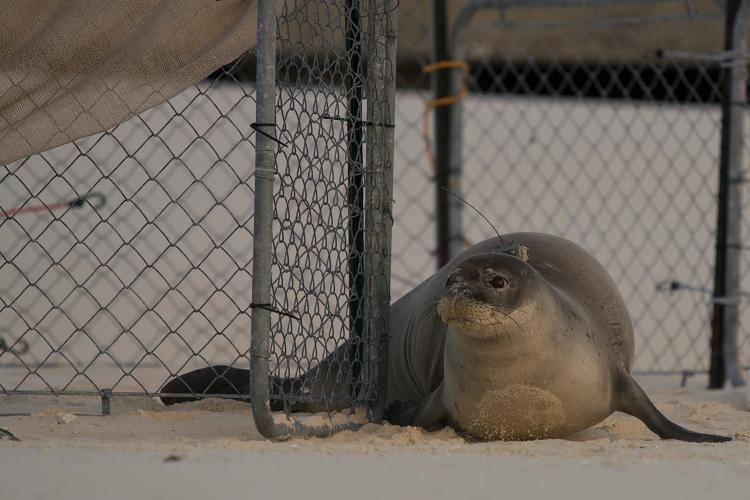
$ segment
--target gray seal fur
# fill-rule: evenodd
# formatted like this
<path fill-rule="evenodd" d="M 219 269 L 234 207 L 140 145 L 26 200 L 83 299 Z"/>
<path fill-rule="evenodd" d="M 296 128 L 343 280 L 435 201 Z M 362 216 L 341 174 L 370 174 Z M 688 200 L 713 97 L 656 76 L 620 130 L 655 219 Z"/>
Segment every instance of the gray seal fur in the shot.
<path fill-rule="evenodd" d="M 486 240 L 469 248 L 392 305 L 388 359 L 387 419 L 396 424 L 432 427 L 447 424 L 479 440 L 561 438 L 599 423 L 616 410 L 636 416 L 661 438 L 701 442 L 727 441 L 731 438 L 689 431 L 669 421 L 654 405 L 630 375 L 635 354 L 632 323 L 620 293 L 605 269 L 581 247 L 563 238 L 539 233 L 514 233 Z M 187 373 L 170 381 L 161 391 L 171 393 L 248 393 L 248 371 L 219 365 Z M 331 394 L 326 374 L 348 369 L 344 345 L 306 375 L 293 379 L 272 379 L 277 392 L 293 393 L 312 379 L 311 394 Z M 291 411 L 318 411 L 320 406 L 297 403 Z M 521 257 L 508 253 L 509 243 L 525 250 Z M 162 401 L 169 404 L 190 399 L 163 397 Z"/>

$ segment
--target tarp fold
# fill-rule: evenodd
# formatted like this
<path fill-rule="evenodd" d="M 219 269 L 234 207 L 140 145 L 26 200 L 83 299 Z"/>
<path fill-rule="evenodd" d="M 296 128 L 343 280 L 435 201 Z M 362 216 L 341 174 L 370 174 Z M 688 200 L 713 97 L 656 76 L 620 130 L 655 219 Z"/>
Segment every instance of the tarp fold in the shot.
<path fill-rule="evenodd" d="M 110 128 L 153 106 L 163 102 L 255 46 L 256 40 L 255 0 L 0 0 L 0 163 L 4 164 Z"/>

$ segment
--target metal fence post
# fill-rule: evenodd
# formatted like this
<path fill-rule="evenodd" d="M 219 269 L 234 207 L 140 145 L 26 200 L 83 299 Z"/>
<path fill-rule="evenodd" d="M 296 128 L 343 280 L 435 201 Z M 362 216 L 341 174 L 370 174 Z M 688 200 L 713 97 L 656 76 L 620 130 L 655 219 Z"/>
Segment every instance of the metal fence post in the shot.
<path fill-rule="evenodd" d="M 718 217 L 716 236 L 716 255 L 714 287 L 714 298 L 722 298 L 726 300 L 715 300 L 713 311 L 709 388 L 722 388 L 728 376 L 733 386 L 744 385 L 737 352 L 738 304 L 737 299 L 739 295 L 741 248 L 741 206 L 743 127 L 743 108 L 747 101 L 746 88 L 747 83 L 745 26 L 748 0 L 727 0 L 725 8 L 725 51 L 735 55 L 724 68 L 720 167 L 719 178 Z"/>
<path fill-rule="evenodd" d="M 458 99 L 453 105 L 436 108 L 436 141 L 442 139 L 438 135 L 438 113 L 442 109 L 447 115 L 443 123 L 446 129 L 445 146 L 446 163 L 445 184 L 451 192 L 461 195 L 462 188 L 463 114 L 463 99 Z M 462 216 L 464 201 L 455 196 L 449 196 L 438 184 L 439 195 L 446 197 L 446 227 L 444 237 L 448 255 L 446 262 L 438 262 L 439 267 L 462 251 L 465 244 Z M 481 0 L 471 2 L 460 10 L 452 26 L 450 52 L 446 57 L 458 61 L 463 61 L 465 57 L 465 31 L 474 17 L 480 10 L 500 7 L 506 3 L 502 0 Z M 448 81 L 448 95 L 458 96 L 464 87 L 464 79 L 468 76 L 462 69 L 456 68 L 449 72 L 439 72 L 438 75 L 444 74 Z M 438 204 L 438 230 L 440 235 L 440 208 Z M 439 154 L 441 150 L 439 144 L 436 147 L 436 158 L 440 158 Z M 436 160 L 438 166 L 441 160 Z"/>
<path fill-rule="evenodd" d="M 456 254 L 452 244 L 453 237 L 462 230 L 454 225 L 460 222 L 460 204 L 456 204 L 445 188 L 459 195 L 460 187 L 456 182 L 457 177 L 453 171 L 457 165 L 452 164 L 451 143 L 451 106 L 437 106 L 434 111 L 435 181 L 437 257 L 437 268 L 442 267 Z M 448 17 L 446 0 L 433 0 L 431 25 L 432 53 L 433 63 L 450 59 L 448 48 Z M 431 76 L 432 99 L 438 99 L 450 96 L 451 77 L 448 71 L 436 71 Z M 459 237 L 460 243 L 464 238 Z"/>
<path fill-rule="evenodd" d="M 256 305 L 271 304 L 272 230 L 273 204 L 273 183 L 275 172 L 276 133 L 275 118 L 276 94 L 275 90 L 276 68 L 276 17 L 274 0 L 258 0 L 257 15 L 258 28 L 256 53 L 257 57 L 256 80 L 257 84 L 256 127 L 263 132 L 256 134 L 253 257 L 252 303 Z M 252 316 L 250 362 L 250 393 L 253 416 L 257 430 L 266 438 L 284 438 L 285 432 L 275 427 L 269 403 L 269 365 L 270 311 L 262 307 L 254 307 Z"/>
<path fill-rule="evenodd" d="M 351 345 L 350 359 L 361 361 L 352 365 L 355 372 L 351 374 L 354 381 L 352 388 L 352 398 L 358 399 L 362 388 L 360 383 L 363 352 L 359 349 L 364 336 L 365 312 L 364 306 L 365 298 L 365 276 L 363 266 L 363 258 L 365 251 L 364 208 L 364 191 L 362 165 L 363 158 L 362 154 L 363 142 L 362 106 L 363 80 L 361 55 L 361 17 L 359 0 L 347 0 L 346 51 L 349 66 L 345 78 L 347 102 L 347 114 L 346 119 L 348 151 L 348 197 L 349 219 L 349 322 Z"/>
<path fill-rule="evenodd" d="M 449 115 L 448 127 L 448 162 L 450 169 L 448 181 L 451 191 L 463 196 L 461 191 L 463 137 L 463 100 L 459 99 L 451 105 L 446 107 Z M 464 60 L 465 56 L 464 37 L 466 28 L 479 10 L 483 8 L 483 4 L 472 3 L 460 10 L 452 27 L 452 34 L 450 56 L 453 60 L 460 61 Z M 450 233 L 449 238 L 450 258 L 454 257 L 459 254 L 464 247 L 464 238 L 462 220 L 463 201 L 452 195 L 448 201 L 449 207 Z M 457 97 L 464 87 L 464 79 L 468 76 L 463 70 L 456 68 L 449 73 L 450 95 Z"/>
<path fill-rule="evenodd" d="M 383 419 L 386 400 L 390 295 L 391 247 L 392 224 L 395 103 L 397 19 L 396 12 L 398 0 L 372 0 L 370 4 L 367 46 L 367 128 L 366 147 L 367 155 L 365 209 L 366 244 L 367 248 L 365 265 L 367 284 L 367 340 L 364 344 L 365 352 L 363 369 L 374 369 L 376 374 L 363 380 L 374 380 L 376 386 L 372 388 L 377 396 L 377 402 L 372 410 L 371 420 L 377 422 Z"/>

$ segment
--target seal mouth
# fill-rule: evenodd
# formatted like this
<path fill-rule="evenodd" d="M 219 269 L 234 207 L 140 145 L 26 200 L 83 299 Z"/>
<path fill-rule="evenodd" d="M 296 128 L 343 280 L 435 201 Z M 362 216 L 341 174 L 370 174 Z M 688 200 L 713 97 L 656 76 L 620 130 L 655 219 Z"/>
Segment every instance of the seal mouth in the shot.
<path fill-rule="evenodd" d="M 457 295 L 443 297 L 438 303 L 437 309 L 440 317 L 443 322 L 449 325 L 478 328 L 476 327 L 489 327 L 501 324 L 495 308 L 489 305 L 471 298 L 465 297 Z"/>

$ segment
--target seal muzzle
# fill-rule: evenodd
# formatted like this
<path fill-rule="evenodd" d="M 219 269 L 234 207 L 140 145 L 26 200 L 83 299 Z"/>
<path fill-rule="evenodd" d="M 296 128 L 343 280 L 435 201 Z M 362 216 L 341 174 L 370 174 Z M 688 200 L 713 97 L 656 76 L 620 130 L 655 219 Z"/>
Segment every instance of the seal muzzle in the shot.
<path fill-rule="evenodd" d="M 438 305 L 438 312 L 443 322 L 459 327 L 464 330 L 488 329 L 484 334 L 491 334 L 491 330 L 498 328 L 513 311 L 522 305 L 524 293 L 524 285 L 529 279 L 528 264 L 521 259 L 507 253 L 488 253 L 471 257 L 460 263 L 447 278 L 441 299 Z"/>

